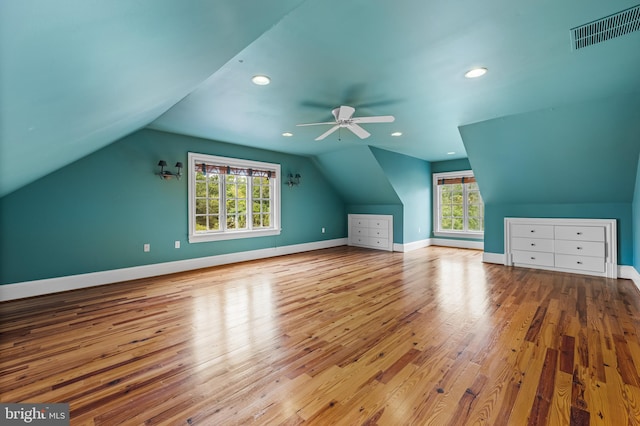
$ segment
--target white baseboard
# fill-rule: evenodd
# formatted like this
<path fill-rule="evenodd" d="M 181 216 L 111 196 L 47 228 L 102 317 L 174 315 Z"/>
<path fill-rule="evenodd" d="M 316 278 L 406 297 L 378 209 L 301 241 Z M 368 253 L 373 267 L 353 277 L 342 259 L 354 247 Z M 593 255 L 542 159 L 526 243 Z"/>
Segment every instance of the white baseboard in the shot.
<path fill-rule="evenodd" d="M 427 239 L 423 240 L 417 241 L 406 244 L 393 243 L 393 250 L 399 252 L 407 252 L 418 249 L 430 246 L 431 245 L 431 239 Z"/>
<path fill-rule="evenodd" d="M 137 279 L 145 278 L 221 265 L 297 253 L 345 245 L 347 244 L 347 238 L 341 238 L 308 243 L 234 253 L 147 265 L 61 277 L 24 282 L 4 285 L 0 285 L 0 301 L 5 301 L 79 289 Z"/>
<path fill-rule="evenodd" d="M 483 262 L 488 263 L 492 263 L 504 265 L 505 263 L 505 255 L 501 253 L 494 253 L 484 252 L 483 255 Z"/>
<path fill-rule="evenodd" d="M 633 281 L 636 287 L 640 290 L 640 274 L 633 266 L 623 265 L 618 265 L 618 277 L 620 278 L 629 279 Z"/>
<path fill-rule="evenodd" d="M 450 247 L 459 248 L 473 249 L 482 250 L 484 249 L 484 242 L 480 240 L 481 241 L 459 240 L 455 239 L 435 238 L 431 238 L 431 245 Z"/>

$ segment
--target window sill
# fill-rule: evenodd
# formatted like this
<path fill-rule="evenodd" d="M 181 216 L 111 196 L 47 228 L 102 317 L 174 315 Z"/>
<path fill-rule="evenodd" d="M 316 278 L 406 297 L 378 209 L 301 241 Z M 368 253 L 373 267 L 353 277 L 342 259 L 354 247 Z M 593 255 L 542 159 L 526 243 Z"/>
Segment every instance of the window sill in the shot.
<path fill-rule="evenodd" d="M 280 235 L 281 231 L 280 229 L 268 229 L 270 230 L 248 231 L 229 232 L 221 233 L 195 234 L 189 236 L 189 243 L 194 243 L 218 241 L 237 239 L 250 238 L 269 236 Z"/>
<path fill-rule="evenodd" d="M 435 237 L 459 238 L 463 238 L 483 240 L 484 238 L 484 232 L 446 232 L 438 231 L 433 233 Z"/>

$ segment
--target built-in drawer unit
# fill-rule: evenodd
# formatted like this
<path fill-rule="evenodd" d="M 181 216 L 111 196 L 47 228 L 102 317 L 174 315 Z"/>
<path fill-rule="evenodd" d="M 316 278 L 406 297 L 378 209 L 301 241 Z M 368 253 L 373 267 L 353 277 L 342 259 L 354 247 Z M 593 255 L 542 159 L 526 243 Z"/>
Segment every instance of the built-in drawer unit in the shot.
<path fill-rule="evenodd" d="M 511 266 L 519 266 L 596 275 L 617 278 L 617 238 L 616 221 L 612 219 L 556 219 L 534 218 L 505 218 L 505 264 Z"/>
<path fill-rule="evenodd" d="M 393 250 L 393 215 L 364 215 L 350 214 L 348 217 L 348 244 L 350 245 L 373 248 L 391 251 Z"/>

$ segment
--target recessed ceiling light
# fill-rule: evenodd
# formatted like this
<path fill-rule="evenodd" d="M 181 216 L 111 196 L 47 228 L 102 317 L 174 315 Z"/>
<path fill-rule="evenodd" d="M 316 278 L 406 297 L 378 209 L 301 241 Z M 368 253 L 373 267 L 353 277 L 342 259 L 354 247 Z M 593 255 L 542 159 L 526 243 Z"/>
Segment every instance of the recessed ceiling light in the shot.
<path fill-rule="evenodd" d="M 451 152 L 447 152 L 447 155 L 453 155 L 456 153 L 453 151 L 449 151 Z"/>
<path fill-rule="evenodd" d="M 282 133 L 282 136 L 287 137 L 292 137 L 293 135 L 293 133 L 289 132 L 286 132 Z"/>
<path fill-rule="evenodd" d="M 398 132 L 395 132 L 391 133 L 391 136 L 397 137 L 402 136 L 402 132 L 396 131 Z"/>
<path fill-rule="evenodd" d="M 479 68 L 474 68 L 466 72 L 464 75 L 467 78 L 475 78 L 480 77 L 487 73 L 487 68 L 481 67 L 477 67 Z"/>
<path fill-rule="evenodd" d="M 254 84 L 259 85 L 267 85 L 270 83 L 270 79 L 268 76 L 264 75 L 255 75 L 257 76 L 253 76 L 251 80 Z"/>

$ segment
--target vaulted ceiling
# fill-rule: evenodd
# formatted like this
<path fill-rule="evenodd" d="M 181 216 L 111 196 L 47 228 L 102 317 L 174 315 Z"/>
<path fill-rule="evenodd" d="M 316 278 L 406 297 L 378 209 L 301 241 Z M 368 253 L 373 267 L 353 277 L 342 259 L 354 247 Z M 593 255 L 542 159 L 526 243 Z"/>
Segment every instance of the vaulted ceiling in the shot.
<path fill-rule="evenodd" d="M 575 52 L 570 46 L 570 29 L 634 6 L 638 0 L 488 1 L 412 0 L 280 0 L 271 2 L 242 0 L 8 0 L 0 3 L 0 197 L 144 127 L 302 155 L 332 155 L 365 144 L 431 161 L 467 157 L 459 127 L 497 118 L 617 96 L 627 99 L 640 93 L 640 30 Z M 295 127 L 299 123 L 331 120 L 331 108 L 341 105 L 354 106 L 356 116 L 395 115 L 395 123 L 363 125 L 373 136 L 362 141 L 344 129 L 320 142 L 313 140 L 329 126 Z M 475 66 L 488 67 L 488 74 L 478 79 L 464 79 L 464 73 Z M 270 86 L 255 86 L 249 79 L 258 73 L 270 76 Z M 401 137 L 391 137 L 393 131 L 403 132 Z"/>

